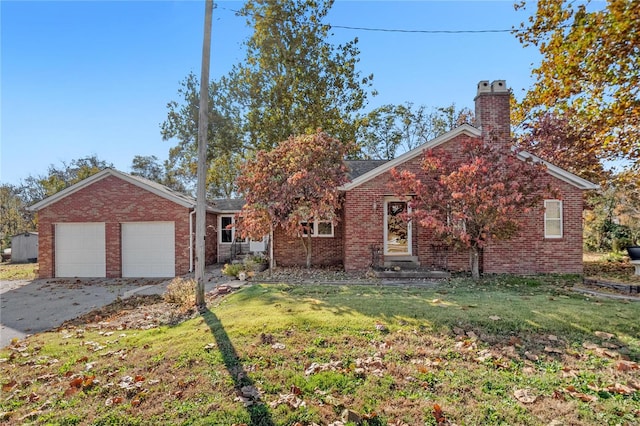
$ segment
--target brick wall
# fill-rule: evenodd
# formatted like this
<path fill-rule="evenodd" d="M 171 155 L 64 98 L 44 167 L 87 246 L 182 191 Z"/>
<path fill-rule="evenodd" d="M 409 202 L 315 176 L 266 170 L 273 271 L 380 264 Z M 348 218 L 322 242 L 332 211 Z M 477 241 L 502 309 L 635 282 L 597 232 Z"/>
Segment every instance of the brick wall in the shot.
<path fill-rule="evenodd" d="M 513 273 L 522 274 L 545 273 L 582 273 L 582 191 L 549 175 L 548 180 L 560 193 L 559 197 L 563 202 L 563 237 L 559 239 L 544 239 L 544 223 L 543 202 L 540 203 L 540 208 L 527 214 L 522 233 L 510 241 L 494 243 L 484 251 L 482 267 L 485 273 Z M 344 239 L 344 266 L 347 271 L 364 270 L 369 268 L 372 262 L 372 247 L 383 251 L 384 225 L 384 198 L 393 194 L 393 190 L 388 186 L 391 180 L 390 173 L 387 172 L 347 192 L 345 196 Z M 422 266 L 438 268 L 444 267 L 453 271 L 469 271 L 469 254 L 467 250 L 457 250 L 449 249 L 433 238 L 431 232 L 415 223 L 412 229 L 413 256 L 417 256 Z M 466 136 L 460 136 L 436 148 L 434 152 L 447 151 L 454 156 Z M 415 172 L 420 176 L 421 155 L 401 165 L 398 170 L 406 169 Z"/>
<path fill-rule="evenodd" d="M 346 192 L 344 204 L 344 266 L 347 271 L 365 270 L 372 265 L 374 250 L 378 250 L 382 253 L 384 249 L 384 219 L 385 197 L 394 196 L 394 189 L 390 186 L 391 178 L 389 171 L 378 176 Z M 428 266 L 442 263 L 441 250 L 437 247 L 438 243 L 431 238 L 428 231 L 414 224 L 412 230 L 412 255 L 418 256 L 422 265 Z M 420 175 L 420 166 L 423 156 L 419 155 L 398 166 L 397 170 L 408 170 Z M 464 135 L 460 135 L 438 147 L 435 150 L 445 150 L 455 154 L 457 146 L 470 137 Z M 460 253 L 448 253 L 448 261 L 456 264 Z M 468 255 L 465 259 L 468 265 Z"/>
<path fill-rule="evenodd" d="M 341 219 L 334 227 L 334 237 L 312 237 L 312 255 L 311 260 L 313 266 L 334 266 L 343 265 L 343 232 L 344 226 Z M 296 236 L 288 235 L 283 229 L 278 227 L 274 231 L 274 258 L 278 266 L 302 266 L 306 265 L 306 254 L 300 238 Z"/>
<path fill-rule="evenodd" d="M 121 222 L 169 221 L 175 223 L 175 271 L 177 276 L 189 272 L 189 209 L 113 176 L 106 177 L 61 199 L 54 203 L 41 209 L 38 213 L 39 242 L 39 274 L 41 278 L 50 278 L 55 276 L 55 223 L 105 222 L 106 266 L 107 277 L 120 277 L 122 273 L 121 266 Z M 208 258 L 215 255 L 215 249 L 208 246 Z"/>

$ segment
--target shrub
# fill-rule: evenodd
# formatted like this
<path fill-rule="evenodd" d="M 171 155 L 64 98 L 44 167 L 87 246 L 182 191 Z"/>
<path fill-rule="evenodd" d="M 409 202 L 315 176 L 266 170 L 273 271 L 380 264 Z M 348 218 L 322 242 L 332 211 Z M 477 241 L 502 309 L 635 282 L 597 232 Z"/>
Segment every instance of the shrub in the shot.
<path fill-rule="evenodd" d="M 221 272 L 225 275 L 228 276 L 238 278 L 238 273 L 246 271 L 246 266 L 240 263 L 235 263 L 233 264 L 225 264 Z"/>
<path fill-rule="evenodd" d="M 623 262 L 625 259 L 624 254 L 620 252 L 612 252 L 605 255 L 603 259 L 607 262 Z"/>
<path fill-rule="evenodd" d="M 193 279 L 184 279 L 180 277 L 175 277 L 169 284 L 166 291 L 163 296 L 164 300 L 169 303 L 173 303 L 186 308 L 191 307 L 195 305 L 195 297 L 196 281 Z"/>

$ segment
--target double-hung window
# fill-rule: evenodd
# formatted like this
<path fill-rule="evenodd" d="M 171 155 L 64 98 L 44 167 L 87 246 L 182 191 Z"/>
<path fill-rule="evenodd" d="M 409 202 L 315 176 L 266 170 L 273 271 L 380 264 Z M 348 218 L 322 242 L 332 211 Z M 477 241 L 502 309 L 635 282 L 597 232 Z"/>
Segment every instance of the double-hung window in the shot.
<path fill-rule="evenodd" d="M 220 238 L 219 242 L 225 244 L 229 244 L 235 241 L 243 241 L 240 237 L 236 235 L 235 222 L 235 215 L 220 215 L 219 218 L 219 238 Z"/>
<path fill-rule="evenodd" d="M 303 232 L 303 236 L 307 236 L 310 231 L 312 237 L 334 237 L 334 230 L 333 223 L 330 221 L 315 220 L 308 222 L 302 222 L 301 224 L 304 228 Z"/>
<path fill-rule="evenodd" d="M 544 200 L 544 228 L 545 238 L 563 238 L 563 225 L 562 200 Z"/>

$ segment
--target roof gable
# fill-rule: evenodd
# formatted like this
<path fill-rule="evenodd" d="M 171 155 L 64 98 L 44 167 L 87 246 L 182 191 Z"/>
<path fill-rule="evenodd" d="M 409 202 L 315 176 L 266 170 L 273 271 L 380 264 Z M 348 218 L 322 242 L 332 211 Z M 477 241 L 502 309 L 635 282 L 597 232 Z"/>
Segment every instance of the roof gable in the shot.
<path fill-rule="evenodd" d="M 67 188 L 28 207 L 29 211 L 37 211 L 54 203 L 109 176 L 113 176 L 168 200 L 187 208 L 194 208 L 196 204 L 196 200 L 194 198 L 173 190 L 165 186 L 138 176 L 131 175 L 112 169 L 105 169 Z"/>
<path fill-rule="evenodd" d="M 369 181 L 374 178 L 422 154 L 425 149 L 431 149 L 447 142 L 461 135 L 466 135 L 472 137 L 480 137 L 482 132 L 478 129 L 468 124 L 463 124 L 448 132 L 441 135 L 436 138 L 421 145 L 363 174 L 358 176 L 348 183 L 338 188 L 341 190 L 349 190 Z"/>
<path fill-rule="evenodd" d="M 340 187 L 339 189 L 346 191 L 354 188 L 422 154 L 425 150 L 434 148 L 447 142 L 461 135 L 466 135 L 472 137 L 481 137 L 482 134 L 480 130 L 468 124 L 464 124 L 450 131 L 407 152 L 392 160 L 384 162 L 378 166 L 352 178 L 352 181 Z M 599 189 L 599 186 L 576 175 L 525 151 L 518 151 L 518 157 L 522 160 L 530 159 L 537 162 L 542 162 L 547 168 L 547 173 L 554 177 L 583 190 L 592 190 Z"/>

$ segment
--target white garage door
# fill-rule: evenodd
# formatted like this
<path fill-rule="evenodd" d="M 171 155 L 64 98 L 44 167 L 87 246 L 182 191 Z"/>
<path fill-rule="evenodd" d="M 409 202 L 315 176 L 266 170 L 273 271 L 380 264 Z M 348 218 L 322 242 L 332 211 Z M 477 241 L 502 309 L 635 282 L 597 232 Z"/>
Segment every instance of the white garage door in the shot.
<path fill-rule="evenodd" d="M 106 277 L 105 227 L 105 223 L 61 223 L 55 225 L 55 277 Z"/>
<path fill-rule="evenodd" d="M 175 227 L 174 222 L 134 222 L 122 224 L 122 277 L 175 277 Z"/>

